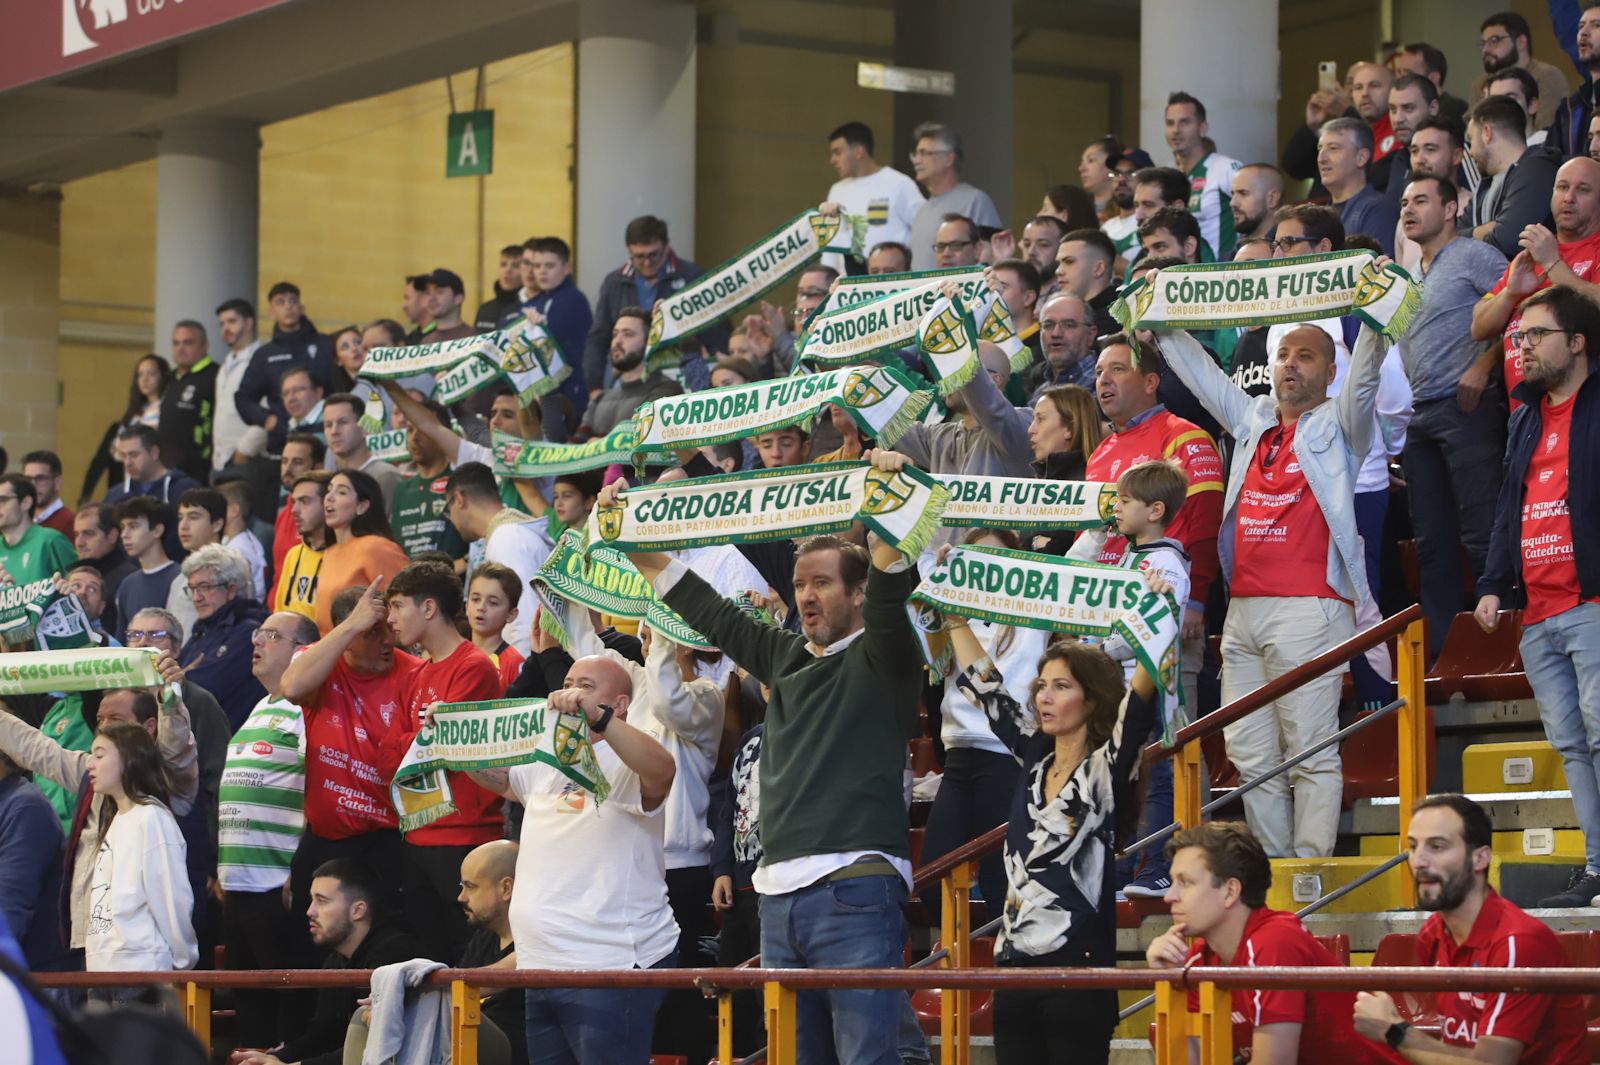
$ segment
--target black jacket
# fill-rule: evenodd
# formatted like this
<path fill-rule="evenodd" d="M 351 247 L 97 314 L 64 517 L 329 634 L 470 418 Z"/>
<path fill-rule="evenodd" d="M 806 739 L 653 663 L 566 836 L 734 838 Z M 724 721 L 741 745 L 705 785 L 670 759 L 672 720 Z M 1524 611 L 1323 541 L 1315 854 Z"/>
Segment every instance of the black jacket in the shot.
<path fill-rule="evenodd" d="M 158 432 L 162 461 L 166 468 L 180 470 L 198 482 L 207 483 L 210 477 L 217 365 L 207 356 L 181 376 L 173 379 L 162 396 Z"/>
<path fill-rule="evenodd" d="M 275 328 L 272 340 L 257 349 L 243 375 L 234 396 L 234 403 L 239 414 L 249 425 L 264 426 L 269 415 L 277 415 L 276 427 L 269 435 L 269 451 L 273 454 L 280 453 L 285 436 L 288 416 L 281 399 L 280 382 L 284 371 L 302 366 L 309 367 L 316 381 L 326 392 L 332 383 L 333 347 L 330 337 L 319 334 L 309 318 L 302 318 L 299 328 L 290 334 Z"/>
<path fill-rule="evenodd" d="M 1477 586 L 1478 595 L 1495 595 L 1506 601 L 1521 585 L 1521 519 L 1525 477 L 1534 452 L 1543 437 L 1543 393 L 1522 382 L 1511 394 L 1524 404 L 1510 418 L 1503 476 L 1484 573 Z M 1591 360 L 1591 372 L 1575 396 L 1569 443 L 1568 498 L 1574 557 L 1582 597 L 1600 596 L 1600 374 Z"/>
<path fill-rule="evenodd" d="M 605 387 L 612 331 L 620 310 L 640 304 L 632 264 L 628 263 L 605 275 L 596 301 L 593 322 L 581 357 L 585 379 L 590 389 Z M 644 309 L 651 310 L 655 302 L 673 294 L 706 273 L 698 264 L 680 258 L 670 251 L 653 288 L 653 297 Z M 686 350 L 702 344 L 712 351 L 725 350 L 728 333 L 726 322 L 711 327 L 696 336 L 692 345 L 686 339 L 682 346 Z M 571 352 L 564 352 L 570 360 Z"/>
<path fill-rule="evenodd" d="M 1496 209 L 1493 213 L 1494 229 L 1483 239 L 1509 259 L 1514 258 L 1521 249 L 1519 238 L 1524 228 L 1533 224 L 1542 224 L 1553 229 L 1550 213 L 1551 196 L 1557 170 L 1562 161 L 1557 150 L 1547 144 L 1529 148 L 1506 175 Z M 1486 210 L 1491 181 L 1486 179 L 1480 183 L 1477 195 L 1477 217 L 1488 221 Z"/>
<path fill-rule="evenodd" d="M 359 998 L 366 997 L 366 992 L 351 988 L 323 988 L 318 990 L 314 1015 L 303 1032 L 287 1041 L 277 1053 L 280 1060 L 298 1062 L 308 1065 L 341 1065 L 345 1035 Z M 369 969 L 422 957 L 421 948 L 410 933 L 390 923 L 372 928 L 349 958 L 330 952 L 321 968 L 334 970 L 349 969 Z"/>
<path fill-rule="evenodd" d="M 504 290 L 497 280 L 494 284 L 494 296 L 480 305 L 473 319 L 474 328 L 480 332 L 489 332 L 498 328 L 503 318 L 507 313 L 520 311 L 520 287 Z"/>
<path fill-rule="evenodd" d="M 1590 122 L 1595 112 L 1596 94 L 1596 83 L 1591 81 L 1583 85 L 1572 95 L 1559 104 L 1545 144 L 1554 148 L 1565 158 L 1587 155 Z"/>

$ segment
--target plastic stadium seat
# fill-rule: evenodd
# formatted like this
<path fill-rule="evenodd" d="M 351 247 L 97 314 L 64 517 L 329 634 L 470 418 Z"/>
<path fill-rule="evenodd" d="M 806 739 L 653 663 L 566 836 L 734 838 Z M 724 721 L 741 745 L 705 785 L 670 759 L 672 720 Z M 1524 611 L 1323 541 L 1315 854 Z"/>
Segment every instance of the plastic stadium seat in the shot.
<path fill-rule="evenodd" d="M 914 777 L 920 778 L 927 774 L 941 772 L 932 740 L 923 736 L 910 740 L 911 766 Z"/>
<path fill-rule="evenodd" d="M 1323 935 L 1314 937 L 1324 948 L 1328 950 L 1341 965 L 1348 967 L 1350 963 L 1350 943 L 1348 934 L 1341 933 L 1330 935 Z"/>
<path fill-rule="evenodd" d="M 1395 716 L 1391 716 L 1349 737 L 1343 744 L 1341 755 L 1344 779 L 1343 804 L 1351 807 L 1357 799 L 1398 795 L 1398 770 L 1397 731 Z M 1436 764 L 1436 743 L 1432 707 L 1427 711 L 1426 734 L 1426 761 L 1428 782 L 1434 780 Z M 1356 718 L 1367 716 L 1359 713 Z"/>
<path fill-rule="evenodd" d="M 1469 701 L 1532 698 L 1520 658 L 1521 611 L 1500 611 L 1500 623 L 1493 633 L 1484 633 L 1470 612 L 1461 612 L 1453 619 L 1438 659 L 1425 682 L 1429 704 L 1445 703 L 1458 692 Z"/>
<path fill-rule="evenodd" d="M 1416 951 L 1416 935 L 1411 933 L 1389 933 L 1380 941 L 1371 962 L 1372 967 L 1395 966 L 1416 966 L 1421 964 Z M 1434 995 L 1430 992 L 1400 992 L 1394 994 L 1395 1003 L 1403 1016 L 1420 1026 L 1437 1026 L 1441 1021 L 1434 1005 Z"/>
<path fill-rule="evenodd" d="M 940 1030 L 942 991 L 935 989 L 922 989 L 912 993 L 912 1004 L 925 1033 L 929 1035 L 938 1035 Z M 988 990 L 972 990 L 970 998 L 971 1034 L 975 1036 L 991 1036 L 993 1032 L 993 992 Z M 993 966 L 995 940 L 991 937 L 981 937 L 971 941 L 971 966 L 976 968 Z M 942 944 L 935 940 L 932 950 L 938 950 Z"/>

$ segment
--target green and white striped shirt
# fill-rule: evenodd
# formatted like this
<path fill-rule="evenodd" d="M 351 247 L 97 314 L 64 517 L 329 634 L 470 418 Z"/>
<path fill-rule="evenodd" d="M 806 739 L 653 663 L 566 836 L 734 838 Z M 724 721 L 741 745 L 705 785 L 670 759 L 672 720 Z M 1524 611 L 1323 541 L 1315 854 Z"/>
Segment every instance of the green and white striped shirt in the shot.
<path fill-rule="evenodd" d="M 304 829 L 305 731 L 302 710 L 290 702 L 265 696 L 230 741 L 220 786 L 218 816 L 218 878 L 225 891 L 262 892 L 280 888 L 289 876 L 290 864 Z"/>

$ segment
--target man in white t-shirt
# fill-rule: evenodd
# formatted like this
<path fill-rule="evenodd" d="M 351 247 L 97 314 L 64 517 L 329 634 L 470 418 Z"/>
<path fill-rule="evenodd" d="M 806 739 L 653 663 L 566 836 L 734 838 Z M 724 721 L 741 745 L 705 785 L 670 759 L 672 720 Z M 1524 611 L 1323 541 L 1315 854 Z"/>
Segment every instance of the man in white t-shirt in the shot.
<path fill-rule="evenodd" d="M 584 715 L 611 794 L 601 804 L 554 766 L 541 762 L 469 774 L 481 786 L 525 805 L 510 918 L 518 968 L 568 970 L 669 968 L 675 964 L 679 931 L 667 899 L 662 808 L 676 776 L 673 757 L 659 742 L 626 721 L 633 694 L 629 672 L 612 660 L 592 655 L 574 661 L 567 674 L 566 687 L 549 695 L 549 707 L 557 713 Z M 565 1045 L 569 1060 L 581 1062 L 644 1062 L 647 1058 L 664 989 L 539 989 L 527 990 L 527 1042 L 549 1056 Z"/>
<path fill-rule="evenodd" d="M 839 178 L 830 188 L 826 200 L 838 204 L 846 215 L 865 215 L 868 227 L 863 247 L 868 250 L 883 242 L 909 243 L 913 219 L 925 201 L 915 181 L 906 174 L 878 163 L 874 157 L 874 134 L 865 123 L 850 121 L 829 133 L 829 161 Z M 865 263 L 858 263 L 855 269 L 847 271 L 844 255 L 830 252 L 821 261 L 841 273 L 865 273 Z"/>

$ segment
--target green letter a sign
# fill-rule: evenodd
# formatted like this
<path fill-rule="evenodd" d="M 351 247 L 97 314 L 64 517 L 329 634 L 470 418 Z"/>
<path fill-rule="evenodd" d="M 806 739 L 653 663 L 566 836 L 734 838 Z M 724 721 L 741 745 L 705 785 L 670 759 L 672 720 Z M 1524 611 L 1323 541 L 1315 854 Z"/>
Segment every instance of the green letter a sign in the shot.
<path fill-rule="evenodd" d="M 446 177 L 478 176 L 492 174 L 493 135 L 493 110 L 481 110 L 450 114 L 448 118 Z"/>

